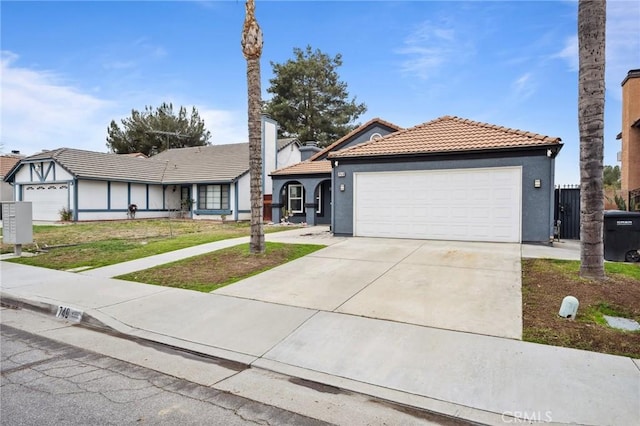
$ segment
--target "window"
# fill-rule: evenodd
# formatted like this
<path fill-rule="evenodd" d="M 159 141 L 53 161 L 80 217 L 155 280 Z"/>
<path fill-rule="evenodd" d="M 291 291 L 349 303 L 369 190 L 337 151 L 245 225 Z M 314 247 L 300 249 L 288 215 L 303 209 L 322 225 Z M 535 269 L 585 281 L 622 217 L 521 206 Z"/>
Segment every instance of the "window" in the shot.
<path fill-rule="evenodd" d="M 317 187 L 316 192 L 316 197 L 315 197 L 317 205 L 316 213 L 318 214 L 322 214 L 322 193 L 323 185 L 321 184 Z"/>
<path fill-rule="evenodd" d="M 304 213 L 303 206 L 303 186 L 300 184 L 290 184 L 288 187 L 288 210 L 293 213 Z"/>
<path fill-rule="evenodd" d="M 198 208 L 204 210 L 229 210 L 229 193 L 230 187 L 227 183 L 223 185 L 200 185 L 198 193 Z"/>

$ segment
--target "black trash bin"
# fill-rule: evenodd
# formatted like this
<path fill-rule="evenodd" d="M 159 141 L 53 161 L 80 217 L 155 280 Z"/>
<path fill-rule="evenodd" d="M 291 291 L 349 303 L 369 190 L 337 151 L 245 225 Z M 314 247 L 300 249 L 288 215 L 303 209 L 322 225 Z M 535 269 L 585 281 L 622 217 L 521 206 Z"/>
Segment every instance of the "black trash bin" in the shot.
<path fill-rule="evenodd" d="M 640 262 L 640 231 L 640 212 L 632 212 L 612 210 L 604 212 L 604 258 L 610 261 Z"/>

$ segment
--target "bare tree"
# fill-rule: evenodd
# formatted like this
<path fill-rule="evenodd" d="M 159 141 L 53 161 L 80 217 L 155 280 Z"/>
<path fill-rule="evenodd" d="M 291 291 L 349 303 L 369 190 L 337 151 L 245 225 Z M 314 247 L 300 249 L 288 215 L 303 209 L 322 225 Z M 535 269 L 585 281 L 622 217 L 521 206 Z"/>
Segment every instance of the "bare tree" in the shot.
<path fill-rule="evenodd" d="M 262 189 L 262 164 L 261 141 L 261 106 L 260 57 L 262 52 L 263 42 L 262 32 L 255 17 L 255 5 L 254 0 L 247 0 L 245 19 L 243 27 L 241 43 L 244 56 L 247 62 L 248 102 L 248 123 L 250 158 L 251 223 L 250 252 L 254 254 L 263 253 L 265 249 L 264 234 L 262 219 L 263 202 Z"/>
<path fill-rule="evenodd" d="M 581 229 L 580 233 L 581 243 L 581 257 L 580 276 L 600 280 L 605 279 L 604 266 L 603 226 L 604 205 L 603 184 L 604 113 L 605 97 L 605 44 L 606 0 L 580 0 L 578 7 L 579 73 L 579 94 L 578 105 L 580 144 L 580 168 L 581 172 L 580 187 Z"/>

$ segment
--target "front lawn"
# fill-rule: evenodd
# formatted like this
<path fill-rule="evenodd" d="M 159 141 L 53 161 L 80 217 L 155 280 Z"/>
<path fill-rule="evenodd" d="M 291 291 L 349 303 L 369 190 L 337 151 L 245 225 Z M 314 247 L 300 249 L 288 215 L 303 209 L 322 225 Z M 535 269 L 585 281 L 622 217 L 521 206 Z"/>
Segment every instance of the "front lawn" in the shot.
<path fill-rule="evenodd" d="M 609 327 L 603 317 L 605 315 L 629 318 L 640 322 L 640 264 L 618 263 L 605 262 L 605 268 L 608 280 L 600 282 L 583 279 L 578 276 L 580 262 L 543 259 L 522 259 L 523 273 L 523 339 L 527 341 L 599 352 L 640 358 L 640 331 L 625 331 Z M 576 321 L 561 318 L 558 314 L 562 300 L 567 295 L 575 296 L 580 301 Z"/>
<path fill-rule="evenodd" d="M 66 270 L 83 267 L 90 268 L 101 267 L 197 245 L 232 238 L 248 236 L 250 231 L 248 223 L 224 223 L 207 221 L 155 219 L 157 220 L 141 220 L 77 223 L 62 225 L 34 226 L 34 244 L 23 246 L 23 251 L 37 252 L 37 256 L 17 258 L 8 261 L 29 265 L 61 270 Z M 265 228 L 266 233 L 292 229 L 292 227 L 274 226 Z M 12 246 L 2 245 L 3 252 L 12 251 Z"/>
<path fill-rule="evenodd" d="M 301 244 L 290 244 L 267 242 L 265 253 L 260 255 L 250 255 L 248 243 L 228 248 L 140 271 L 116 277 L 120 279 L 205 292 L 209 292 L 306 255 L 325 247 L 321 245 Z"/>

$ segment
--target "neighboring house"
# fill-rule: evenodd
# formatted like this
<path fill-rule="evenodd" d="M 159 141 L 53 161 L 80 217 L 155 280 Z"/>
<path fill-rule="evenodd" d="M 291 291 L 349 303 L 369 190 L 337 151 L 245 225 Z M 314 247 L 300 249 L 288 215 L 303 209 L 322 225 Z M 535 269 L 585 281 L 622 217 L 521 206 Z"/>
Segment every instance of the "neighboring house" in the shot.
<path fill-rule="evenodd" d="M 621 151 L 620 155 L 621 167 L 621 193 L 627 203 L 627 209 L 633 204 L 640 210 L 640 69 L 635 69 L 629 71 L 622 83 L 622 130 L 618 137 L 621 141 Z"/>
<path fill-rule="evenodd" d="M 20 155 L 19 151 L 12 151 L 12 153 L 7 155 L 0 155 L 0 202 L 10 201 L 14 201 L 14 194 L 12 185 L 9 183 L 4 181 L 4 179 L 15 165 L 25 156 Z M 0 220 L 2 217 L 2 209 L 0 209 Z"/>
<path fill-rule="evenodd" d="M 474 241 L 517 242 L 549 242 L 553 237 L 554 160 L 562 146 L 561 139 L 449 116 L 445 116 L 412 128 L 396 132 L 382 138 L 330 153 L 333 209 L 332 228 L 336 235 Z"/>
<path fill-rule="evenodd" d="M 272 217 L 277 223 L 284 214 L 289 214 L 289 221 L 297 223 L 304 222 L 310 225 L 323 224 L 330 224 L 332 216 L 331 202 L 332 180 L 332 168 L 331 163 L 327 158 L 330 152 L 337 151 L 399 131 L 401 128 L 389 122 L 376 118 L 360 126 L 330 145 L 321 150 L 309 143 L 301 148 L 304 161 L 289 167 L 281 168 L 271 173 L 273 188 Z"/>
<path fill-rule="evenodd" d="M 50 221 L 59 220 L 62 208 L 72 210 L 74 221 L 126 219 L 129 205 L 137 205 L 136 217 L 143 218 L 167 217 L 180 211 L 195 219 L 219 219 L 225 216 L 232 220 L 250 219 L 249 164 L 249 143 L 237 144 L 206 146 L 168 150 L 150 158 L 62 148 L 33 155 L 23 159 L 9 173 L 5 180 L 13 183 L 16 200 L 33 202 L 33 220 Z M 296 139 L 277 141 L 277 123 L 267 117 L 263 117 L 263 164 L 267 171 L 301 161 L 299 145 Z M 263 180 L 266 196 L 270 193 L 271 183 L 266 172 Z"/>
<path fill-rule="evenodd" d="M 5 155 L 0 155 L 0 176 L 1 182 L 0 201 L 14 201 L 13 187 L 9 183 L 4 181 L 4 179 L 15 165 L 25 156 L 19 154 L 19 151 L 15 151 L 11 154 Z"/>

